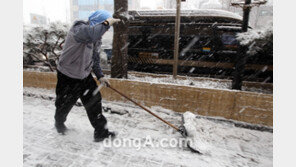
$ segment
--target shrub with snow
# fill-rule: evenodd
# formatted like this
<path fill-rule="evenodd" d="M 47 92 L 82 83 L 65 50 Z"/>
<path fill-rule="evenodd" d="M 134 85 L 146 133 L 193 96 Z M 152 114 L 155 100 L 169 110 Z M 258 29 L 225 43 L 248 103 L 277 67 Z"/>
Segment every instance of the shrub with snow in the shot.
<path fill-rule="evenodd" d="M 59 22 L 55 22 L 48 25 L 38 26 L 26 26 L 24 27 L 23 46 L 23 64 L 26 65 L 32 65 L 36 63 L 37 62 L 43 62 L 45 66 L 46 64 L 53 72 L 53 66 L 56 66 L 56 61 L 59 57 L 61 53 L 63 44 L 65 40 L 66 35 L 69 28 L 67 24 Z"/>
<path fill-rule="evenodd" d="M 248 47 L 248 49 L 247 54 L 252 56 L 258 54 L 263 54 L 267 55 L 272 56 L 273 52 L 273 28 L 272 24 L 262 29 L 256 29 L 247 31 L 249 32 L 240 33 L 237 35 L 237 39 L 240 43 L 240 44 Z"/>

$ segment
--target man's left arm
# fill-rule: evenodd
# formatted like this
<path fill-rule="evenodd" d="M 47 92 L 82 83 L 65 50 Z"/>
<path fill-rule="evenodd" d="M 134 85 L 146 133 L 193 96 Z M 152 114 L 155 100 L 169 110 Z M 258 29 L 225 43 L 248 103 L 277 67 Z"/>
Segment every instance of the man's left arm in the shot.
<path fill-rule="evenodd" d="M 103 77 L 104 77 L 102 70 L 100 66 L 100 49 L 101 43 L 102 42 L 98 41 L 94 43 L 93 55 L 92 60 L 93 58 L 93 71 L 95 74 L 98 80 Z"/>

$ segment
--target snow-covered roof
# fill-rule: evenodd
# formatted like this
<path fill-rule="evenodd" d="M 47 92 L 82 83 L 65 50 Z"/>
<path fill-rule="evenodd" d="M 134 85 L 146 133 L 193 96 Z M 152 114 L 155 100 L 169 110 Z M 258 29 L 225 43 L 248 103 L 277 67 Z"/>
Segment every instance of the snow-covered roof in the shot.
<path fill-rule="evenodd" d="M 217 9 L 199 9 L 195 10 L 181 10 L 181 16 L 186 16 L 205 17 L 217 17 L 230 18 L 240 20 L 242 20 L 242 17 L 239 15 L 235 13 L 223 10 Z M 139 16 L 147 16 L 151 17 L 156 16 L 158 17 L 163 16 L 176 16 L 176 10 L 143 10 L 139 11 L 132 11 L 130 12 L 134 12 Z"/>

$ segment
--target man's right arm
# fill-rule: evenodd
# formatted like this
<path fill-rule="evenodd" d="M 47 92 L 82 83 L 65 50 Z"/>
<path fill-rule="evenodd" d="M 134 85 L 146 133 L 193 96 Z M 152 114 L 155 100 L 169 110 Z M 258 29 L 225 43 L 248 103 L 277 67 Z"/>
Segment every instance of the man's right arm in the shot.
<path fill-rule="evenodd" d="M 86 43 L 94 43 L 101 38 L 104 33 L 111 27 L 103 24 L 98 24 L 94 26 L 87 25 L 83 24 L 81 24 L 74 27 L 74 38 L 77 42 Z"/>

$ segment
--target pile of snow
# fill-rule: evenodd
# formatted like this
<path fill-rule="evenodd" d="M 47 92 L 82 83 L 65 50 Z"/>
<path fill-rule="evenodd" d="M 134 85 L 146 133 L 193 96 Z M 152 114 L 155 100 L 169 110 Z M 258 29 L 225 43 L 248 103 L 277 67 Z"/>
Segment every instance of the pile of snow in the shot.
<path fill-rule="evenodd" d="M 200 151 L 202 153 L 207 156 L 214 157 L 228 157 L 225 155 L 232 155 L 233 158 L 240 157 L 240 156 L 245 158 L 244 161 L 256 161 L 257 165 L 255 166 L 272 166 L 272 160 L 273 144 L 272 133 L 266 132 L 262 132 L 260 137 L 254 135 L 255 130 L 250 130 L 242 128 L 238 128 L 228 123 L 217 123 L 213 121 L 208 120 L 204 118 L 199 118 L 191 112 L 187 112 L 183 114 L 184 121 L 184 125 L 186 129 L 188 134 L 188 138 L 193 142 L 189 145 L 193 148 Z M 234 150 L 247 151 L 247 155 L 243 156 L 241 153 L 233 153 Z M 251 157 L 256 157 L 260 154 L 261 158 L 256 160 Z M 234 164 L 228 164 L 231 166 L 237 166 Z M 243 163 L 238 163 L 244 167 Z M 254 166 L 252 165 L 246 165 L 249 166 Z M 226 149 L 223 151 L 221 150 Z"/>
<path fill-rule="evenodd" d="M 190 146 L 196 150 L 200 151 L 203 154 L 209 154 L 210 152 L 211 146 L 206 140 L 208 136 L 207 131 L 204 130 L 205 127 L 202 127 L 198 126 L 198 123 L 196 119 L 196 115 L 190 112 L 187 112 L 183 114 L 184 121 L 184 125 L 186 129 L 188 136 L 188 138 L 193 139 L 190 144 Z"/>

